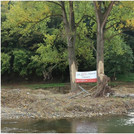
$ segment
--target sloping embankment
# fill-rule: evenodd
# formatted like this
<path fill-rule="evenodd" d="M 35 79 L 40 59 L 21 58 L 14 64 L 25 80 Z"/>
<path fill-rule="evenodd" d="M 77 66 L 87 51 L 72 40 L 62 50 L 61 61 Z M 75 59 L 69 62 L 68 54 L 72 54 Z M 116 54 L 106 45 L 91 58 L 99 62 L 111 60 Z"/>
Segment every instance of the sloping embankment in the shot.
<path fill-rule="evenodd" d="M 26 118 L 49 119 L 70 118 L 74 118 L 89 117 L 108 114 L 125 114 L 130 109 L 134 109 L 134 98 L 128 97 L 122 97 L 124 98 L 118 97 L 98 98 L 93 98 L 89 96 L 85 97 L 84 98 L 82 94 L 75 98 L 69 99 L 70 96 L 75 95 L 72 93 L 62 94 L 58 93 L 54 93 L 49 90 L 45 90 L 39 89 L 40 90 L 22 89 L 2 89 L 1 94 L 1 115 L 2 119 L 7 119 Z M 117 94 L 134 94 L 134 85 L 122 85 L 124 86 L 119 86 L 115 88 L 114 89 Z"/>

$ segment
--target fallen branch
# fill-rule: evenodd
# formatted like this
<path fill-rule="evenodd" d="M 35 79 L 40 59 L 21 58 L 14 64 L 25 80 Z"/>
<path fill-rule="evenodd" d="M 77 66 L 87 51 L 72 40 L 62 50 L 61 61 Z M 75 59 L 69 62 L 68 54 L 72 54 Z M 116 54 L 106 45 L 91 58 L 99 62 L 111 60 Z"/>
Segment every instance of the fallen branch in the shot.
<path fill-rule="evenodd" d="M 68 98 L 70 99 L 75 97 L 85 92 L 87 95 L 83 96 L 86 97 L 88 95 L 90 95 L 90 93 L 80 86 L 79 87 L 82 91 L 78 93 L 77 94 L 70 97 Z"/>
<path fill-rule="evenodd" d="M 85 89 L 80 86 L 78 87 L 83 90 L 85 93 L 89 94 L 89 92 L 85 90 Z"/>
<path fill-rule="evenodd" d="M 123 98 L 128 97 L 134 98 L 134 94 L 114 94 L 113 97 L 119 97 Z"/>
<path fill-rule="evenodd" d="M 91 91 L 97 87 L 97 85 L 92 88 L 89 90 Z"/>
<path fill-rule="evenodd" d="M 69 97 L 69 99 L 73 98 L 81 94 L 82 93 L 84 92 L 82 91 L 73 96 Z"/>

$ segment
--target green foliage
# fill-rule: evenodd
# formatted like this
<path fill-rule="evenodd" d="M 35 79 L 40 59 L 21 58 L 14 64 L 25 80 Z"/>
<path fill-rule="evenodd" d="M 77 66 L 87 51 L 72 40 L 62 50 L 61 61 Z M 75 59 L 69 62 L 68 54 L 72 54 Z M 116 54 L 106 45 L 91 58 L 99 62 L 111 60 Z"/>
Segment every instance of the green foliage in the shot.
<path fill-rule="evenodd" d="M 120 36 L 117 36 L 115 37 L 111 40 L 109 41 L 111 42 L 107 41 L 105 43 L 105 69 L 106 73 L 110 76 L 114 76 L 114 77 L 121 73 L 126 73 L 132 70 L 133 68 L 133 64 L 134 58 L 133 53 L 131 48 L 127 45 L 126 44 Z"/>
<path fill-rule="evenodd" d="M 42 89 L 54 87 L 65 87 L 65 83 L 54 83 L 50 84 L 35 84 L 29 85 L 25 85 L 25 87 L 33 89 L 40 89 L 41 88 Z"/>
<path fill-rule="evenodd" d="M 44 63 L 58 63 L 59 60 L 58 55 L 59 57 L 57 50 L 56 49 L 52 49 L 51 45 L 47 45 L 45 46 L 42 44 L 40 44 L 40 45 L 36 52 L 39 54 L 40 54 L 40 58 L 42 58 L 40 60 Z"/>
<path fill-rule="evenodd" d="M 79 27 L 77 29 L 76 47 L 76 53 L 77 61 L 79 69 L 80 70 L 89 70 L 89 65 L 91 70 L 91 68 L 94 68 L 95 64 L 95 60 L 93 52 L 93 41 L 87 37 L 86 37 L 88 33 L 88 30 L 86 26 L 86 23 L 81 23 Z"/>
<path fill-rule="evenodd" d="M 9 74 L 10 70 L 10 62 L 11 56 L 5 53 L 1 53 L 1 66 L 2 64 L 1 69 L 1 73 L 4 74 L 6 72 L 8 72 Z"/>
<path fill-rule="evenodd" d="M 58 54 L 57 50 L 53 50 L 51 46 L 51 45 L 44 46 L 43 44 L 39 44 L 39 47 L 36 52 L 38 54 L 36 55 L 31 57 L 31 61 L 32 60 L 30 64 L 28 65 L 31 67 L 35 67 L 36 69 L 37 74 L 40 75 L 41 75 L 44 70 L 45 72 L 45 70 L 49 64 L 50 66 L 59 62 Z"/>
<path fill-rule="evenodd" d="M 11 44 L 12 47 L 18 47 L 18 45 L 21 45 L 21 47 L 33 48 L 33 45 L 37 44 L 42 42 L 43 34 L 47 32 L 47 24 L 50 20 L 49 14 L 50 16 L 51 12 L 48 7 L 46 2 L 38 2 L 32 1 L 34 2 L 14 2 L 9 11 L 9 12 L 6 13 L 6 20 L 2 22 L 2 43 L 5 44 Z"/>
<path fill-rule="evenodd" d="M 43 71 L 49 71 L 49 68 L 53 68 L 60 73 L 64 73 L 68 67 L 68 62 L 67 43 L 65 39 L 66 34 L 63 30 L 63 24 L 61 14 L 61 8 L 53 3 L 46 1 L 32 1 L 10 2 L 2 1 L 2 27 L 1 25 L 2 46 L 1 50 L 2 50 L 1 58 L 2 68 L 2 74 L 9 72 L 13 72 L 18 73 L 23 76 L 26 75 L 30 75 L 31 73 L 35 73 L 41 76 Z M 105 39 L 109 39 L 105 43 L 105 69 L 107 74 L 111 76 L 131 71 L 134 67 L 133 64 L 134 62 L 132 50 L 134 51 L 133 38 L 133 33 L 131 38 L 125 38 L 126 40 L 124 42 L 124 37 L 120 35 L 116 36 L 110 40 L 111 36 L 121 33 L 124 28 L 129 27 L 132 32 L 133 24 L 133 14 L 134 16 L 133 8 L 134 6 L 128 2 L 116 2 L 110 15 L 106 27 L 107 29 L 110 25 L 114 25 L 106 31 L 105 35 Z M 76 42 L 75 46 L 76 54 L 76 58 L 78 65 L 78 69 L 82 71 L 87 70 L 92 70 L 96 68 L 96 52 L 94 48 L 96 45 L 96 30 L 97 26 L 95 20 L 95 16 L 93 2 L 89 1 L 74 1 L 75 20 L 77 29 L 76 34 Z M 69 13 L 68 5 L 68 1 L 65 2 L 67 13 Z M 108 5 L 108 2 L 105 2 L 106 6 Z"/>
<path fill-rule="evenodd" d="M 40 29 L 40 23 L 43 19 L 44 27 L 48 20 L 49 22 L 49 17 L 46 16 L 49 16 L 51 12 L 46 4 L 46 2 L 16 2 L 15 4 L 11 6 L 10 12 L 6 14 L 7 18 L 6 20 L 2 25 L 3 29 L 10 29 L 10 35 L 11 35 L 17 32 L 22 35 L 25 36 L 29 35 L 32 31 L 33 29 L 38 30 L 36 29 Z M 45 17 L 46 17 L 45 21 L 44 19 Z M 44 28 L 43 30 L 45 30 Z"/>
<path fill-rule="evenodd" d="M 113 28 L 120 33 L 125 29 L 123 28 L 128 28 L 133 29 L 134 27 L 134 18 L 133 20 L 134 12 L 134 2 L 128 1 L 130 2 L 123 1 L 125 2 L 121 1 L 123 2 L 115 2 L 115 3 L 109 17 L 108 18 L 107 24 L 106 25 L 106 29 L 110 27 Z"/>
<path fill-rule="evenodd" d="M 129 74 L 124 74 L 126 75 L 122 74 L 118 75 L 117 80 L 117 81 L 130 82 L 134 82 L 134 73 L 127 73 Z"/>
<path fill-rule="evenodd" d="M 31 57 L 31 61 L 29 65 L 30 68 L 36 68 L 36 73 L 39 75 L 41 75 L 43 71 L 47 70 L 48 66 L 50 67 L 51 65 L 52 67 L 56 65 L 56 66 L 60 66 L 61 67 L 60 61 L 64 66 L 64 68 L 66 67 L 67 55 L 65 50 L 59 53 L 55 46 L 54 45 L 52 39 L 55 36 L 51 35 L 53 36 L 48 36 L 47 34 L 47 37 L 45 41 L 45 42 L 49 44 L 46 45 L 42 44 L 38 44 L 39 46 L 37 50 L 36 51 L 36 55 L 35 55 Z M 48 40 L 48 38 L 52 38 L 51 39 L 51 40 Z"/>
<path fill-rule="evenodd" d="M 27 73 L 27 66 L 29 59 L 29 53 L 24 50 L 14 50 L 13 53 L 14 59 L 13 64 L 13 68 L 14 72 L 17 72 L 21 75 L 26 75 Z"/>
<path fill-rule="evenodd" d="M 24 88 L 35 89 L 33 90 L 38 89 L 44 89 L 54 87 L 65 87 L 65 86 L 69 84 L 67 83 L 58 83 L 44 84 L 26 84 L 24 83 L 19 85 L 18 83 L 18 87 L 20 88 Z M 15 88 L 14 85 L 5 85 L 3 86 L 2 84 L 2 88 L 9 89 L 14 89 Z"/>

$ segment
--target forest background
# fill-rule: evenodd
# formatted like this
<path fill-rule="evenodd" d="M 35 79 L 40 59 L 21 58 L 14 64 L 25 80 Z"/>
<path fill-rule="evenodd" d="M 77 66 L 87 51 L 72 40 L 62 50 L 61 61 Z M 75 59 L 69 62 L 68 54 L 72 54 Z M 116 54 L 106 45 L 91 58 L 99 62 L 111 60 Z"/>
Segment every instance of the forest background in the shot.
<path fill-rule="evenodd" d="M 1 6 L 1 66 L 2 82 L 36 81 L 57 82 L 69 82 L 69 73 L 68 56 L 67 47 L 66 34 L 64 30 L 63 21 L 61 16 L 62 12 L 59 6 L 55 2 L 39 1 L 38 2 L 34 1 L 29 2 L 2 1 Z M 134 2 L 117 2 L 113 8 L 108 19 L 107 31 L 105 33 L 104 55 L 105 69 L 105 74 L 109 76 L 113 81 L 121 74 L 130 74 L 134 73 L 134 17 L 133 6 Z M 75 49 L 77 66 L 79 71 L 89 71 L 96 70 L 96 29 L 97 25 L 95 19 L 95 15 L 94 6 L 92 1 L 80 2 L 76 1 L 74 4 L 75 20 L 77 23 L 76 38 Z M 70 9 L 66 1 L 65 6 L 68 14 L 69 10 Z"/>

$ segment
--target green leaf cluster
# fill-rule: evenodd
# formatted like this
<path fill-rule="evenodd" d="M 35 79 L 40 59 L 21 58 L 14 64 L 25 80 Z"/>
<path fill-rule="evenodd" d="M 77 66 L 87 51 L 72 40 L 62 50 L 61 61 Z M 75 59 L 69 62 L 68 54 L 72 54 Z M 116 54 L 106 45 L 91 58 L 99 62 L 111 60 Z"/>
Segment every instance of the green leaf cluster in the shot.
<path fill-rule="evenodd" d="M 119 74 L 123 74 L 129 72 L 133 69 L 134 65 L 133 67 L 134 56 L 131 48 L 124 42 L 123 38 L 122 38 L 119 36 L 115 36 L 112 40 L 108 41 L 105 42 L 105 70 L 108 75 L 112 77 L 114 77 L 118 75 Z"/>
<path fill-rule="evenodd" d="M 46 1 L 21 1 L 17 2 L 13 1 L 9 3 L 2 1 L 2 23 L 1 27 L 2 43 L 2 52 L 1 56 L 2 70 L 1 68 L 2 75 L 13 72 L 18 74 L 22 76 L 26 76 L 34 74 L 42 76 L 43 71 L 48 71 L 50 67 L 55 71 L 64 75 L 68 70 L 68 57 L 66 35 L 64 28 L 62 17 L 61 7 L 57 5 L 52 2 Z M 127 30 L 133 34 L 134 23 L 133 19 L 134 13 L 133 4 L 134 2 L 116 2 L 110 15 L 108 18 L 108 22 L 106 28 L 113 26 L 105 31 L 105 47 L 104 51 L 105 63 L 105 69 L 106 73 L 110 76 L 117 75 L 121 73 L 125 73 L 133 70 L 134 56 L 133 37 L 125 37 L 129 34 L 121 35 L 122 30 Z M 74 1 L 74 10 L 76 26 L 76 39 L 75 46 L 76 58 L 79 71 L 87 71 L 96 69 L 96 31 L 97 27 L 95 19 L 95 15 L 93 2 L 89 1 Z M 67 0 L 65 3 L 65 7 L 67 10 L 67 16 L 69 13 L 69 4 Z M 105 2 L 106 6 L 108 6 L 108 2 Z"/>
<path fill-rule="evenodd" d="M 20 50 L 14 50 L 13 53 L 14 59 L 13 64 L 13 68 L 14 72 L 17 72 L 21 75 L 26 75 L 27 73 L 27 65 L 29 61 L 29 56 L 28 52 L 24 51 L 26 50 L 22 50 L 18 49 Z"/>
<path fill-rule="evenodd" d="M 1 53 L 1 72 L 3 75 L 6 71 L 7 72 L 9 73 L 10 67 L 10 62 L 11 56 L 10 55 L 5 53 Z"/>

